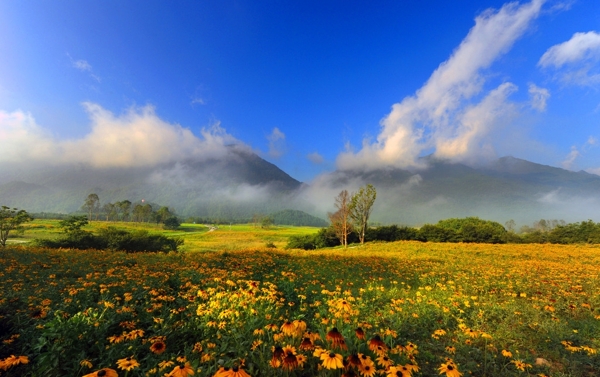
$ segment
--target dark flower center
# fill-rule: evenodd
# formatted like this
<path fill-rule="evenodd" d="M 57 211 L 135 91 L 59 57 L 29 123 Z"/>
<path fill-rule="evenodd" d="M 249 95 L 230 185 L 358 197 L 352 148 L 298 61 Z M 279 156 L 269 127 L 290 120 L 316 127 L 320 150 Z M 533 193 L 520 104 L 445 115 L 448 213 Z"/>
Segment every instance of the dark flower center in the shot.
<path fill-rule="evenodd" d="M 335 356 L 335 353 L 330 353 L 329 356 L 331 358 L 335 358 L 336 354 Z"/>
<path fill-rule="evenodd" d="M 98 374 L 96 375 L 101 377 L 106 375 L 106 371 L 105 370 L 101 370 L 97 373 Z"/>
<path fill-rule="evenodd" d="M 455 369 L 454 368 L 452 365 L 448 365 L 447 368 L 447 369 L 451 371 Z"/>

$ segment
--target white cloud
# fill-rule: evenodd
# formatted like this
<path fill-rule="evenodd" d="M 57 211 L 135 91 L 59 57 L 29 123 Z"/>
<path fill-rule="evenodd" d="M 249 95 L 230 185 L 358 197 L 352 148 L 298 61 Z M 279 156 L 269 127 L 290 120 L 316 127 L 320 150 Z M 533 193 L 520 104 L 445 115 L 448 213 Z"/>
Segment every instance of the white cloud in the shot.
<path fill-rule="evenodd" d="M 543 88 L 539 87 L 530 82 L 528 91 L 529 93 L 531 103 L 531 107 L 537 110 L 542 112 L 546 110 L 547 100 L 550 96 L 548 89 Z"/>
<path fill-rule="evenodd" d="M 571 146 L 571 150 L 564 160 L 561 162 L 561 166 L 566 169 L 570 170 L 574 167 L 575 161 L 577 158 L 581 156 L 581 154 L 575 146 Z"/>
<path fill-rule="evenodd" d="M 307 155 L 308 160 L 315 164 L 322 164 L 324 161 L 324 159 L 322 155 L 321 156 L 318 152 L 314 152 Z"/>
<path fill-rule="evenodd" d="M 101 80 L 100 77 L 93 73 L 92 68 L 92 67 L 87 61 L 82 59 L 76 60 L 73 59 L 69 53 L 66 54 L 69 58 L 73 67 L 83 72 L 87 72 L 90 76 L 92 78 L 98 82 L 102 81 Z"/>
<path fill-rule="evenodd" d="M 87 71 L 91 72 L 92 71 L 92 67 L 91 66 L 87 61 L 83 60 L 76 60 L 78 61 L 73 61 L 73 66 L 78 69 L 82 71 Z"/>
<path fill-rule="evenodd" d="M 268 153 L 271 157 L 275 158 L 279 158 L 284 154 L 285 150 L 285 134 L 275 127 L 270 135 L 267 136 L 267 140 L 269 141 L 269 149 Z"/>
<path fill-rule="evenodd" d="M 543 68 L 553 68 L 557 70 L 556 77 L 565 83 L 585 86 L 600 83 L 600 73 L 598 73 L 598 63 L 600 60 L 600 34 L 594 31 L 584 33 L 575 33 L 570 40 L 550 47 L 542 56 L 537 64 Z"/>
<path fill-rule="evenodd" d="M 533 0 L 527 4 L 508 3 L 499 10 L 487 10 L 476 18 L 475 25 L 448 60 L 439 65 L 425 84 L 415 94 L 392 106 L 392 110 L 381 122 L 382 129 L 375 142 L 364 141 L 361 150 L 356 153 L 349 150 L 339 155 L 337 162 L 340 169 L 372 169 L 384 166 L 411 167 L 419 166 L 417 159 L 424 150 L 436 148 L 436 154 L 455 159 L 469 158 L 478 153 L 489 153 L 489 145 L 482 142 L 486 134 L 492 130 L 489 124 L 498 123 L 492 116 L 502 115 L 502 109 L 507 107 L 506 97 L 516 89 L 514 85 L 505 83 L 490 91 L 481 102 L 473 105 L 471 100 L 483 90 L 485 78 L 480 72 L 491 65 L 497 58 L 510 49 L 512 45 L 527 29 L 531 21 L 538 16 L 544 0 Z"/>
<path fill-rule="evenodd" d="M 600 54 L 600 34 L 593 31 L 585 33 L 575 33 L 570 40 L 553 46 L 550 48 L 543 54 L 538 63 L 542 67 L 554 66 L 558 68 L 566 64 L 596 57 Z"/>
<path fill-rule="evenodd" d="M 204 99 L 200 98 L 193 98 L 191 102 L 192 105 L 198 104 L 201 105 L 205 105 L 205 103 Z"/>
<path fill-rule="evenodd" d="M 116 116 L 99 105 L 91 103 L 83 104 L 91 119 L 91 132 L 82 138 L 73 140 L 57 140 L 37 124 L 31 114 L 20 111 L 9 113 L 0 111 L 0 137 L 3 141 L 3 147 L 0 151 L 0 161 L 7 162 L 85 163 L 97 167 L 151 166 L 168 161 L 177 161 L 191 157 L 204 158 L 224 156 L 227 152 L 226 144 L 240 144 L 237 140 L 230 135 L 217 123 L 200 131 L 201 138 L 194 135 L 192 131 L 179 125 L 166 122 L 157 116 L 152 106 L 131 108 L 123 114 Z"/>

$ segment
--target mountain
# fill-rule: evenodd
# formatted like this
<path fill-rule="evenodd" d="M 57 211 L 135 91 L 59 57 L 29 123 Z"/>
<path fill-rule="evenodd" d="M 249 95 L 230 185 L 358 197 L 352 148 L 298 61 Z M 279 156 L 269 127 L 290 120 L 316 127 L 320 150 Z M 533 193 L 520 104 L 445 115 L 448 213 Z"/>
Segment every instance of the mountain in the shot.
<path fill-rule="evenodd" d="M 567 221 L 580 221 L 590 219 L 600 219 L 600 176 L 582 172 L 574 172 L 554 167 L 543 165 L 512 157 L 504 157 L 486 165 L 474 167 L 426 157 L 427 168 L 419 170 L 386 169 L 369 172 L 344 171 L 332 173 L 330 180 L 340 187 L 351 185 L 353 182 L 370 183 L 376 187 L 378 194 L 372 217 L 374 221 L 386 223 L 402 223 L 411 225 L 435 222 L 444 218 L 473 216 L 503 222 L 512 219 L 524 225 L 540 219 L 563 219 Z"/>
<path fill-rule="evenodd" d="M 541 219 L 561 219 L 570 222 L 592 219 L 600 222 L 600 176 L 581 171 L 575 172 L 535 163 L 512 157 L 505 157 L 477 167 L 425 157 L 426 168 L 418 170 L 395 169 L 391 168 L 367 172 L 346 170 L 327 173 L 317 178 L 309 186 L 297 181 L 276 166 L 243 147 L 231 145 L 221 157 L 209 159 L 189 159 L 182 161 L 165 163 L 155 167 L 97 168 L 79 164 L 58 167 L 38 166 L 16 167 L 0 171 L 0 204 L 26 209 L 30 212 L 50 212 L 69 213 L 80 209 L 87 194 L 98 193 L 101 203 L 129 200 L 135 203 L 143 199 L 147 202 L 168 206 L 179 215 L 228 220 L 250 219 L 256 214 L 273 214 L 285 210 L 299 210 L 326 220 L 326 212 L 334 210 L 334 197 L 344 188 L 351 192 L 370 182 L 377 188 L 377 197 L 371 218 L 373 222 L 413 225 L 436 222 L 445 218 L 475 216 L 503 223 L 513 218 L 520 226 Z M 291 212 L 282 212 L 286 220 Z"/>
<path fill-rule="evenodd" d="M 0 174 L 0 204 L 23 208 L 31 212 L 47 212 L 68 213 L 80 209 L 88 194 L 97 193 L 102 203 L 129 200 L 133 202 L 143 200 L 168 206 L 182 216 L 199 216 L 229 219 L 250 218 L 256 213 L 268 213 L 286 209 L 294 199 L 294 195 L 302 184 L 275 166 L 243 147 L 230 146 L 223 157 L 199 160 L 191 158 L 183 161 L 166 163 L 153 167 L 97 168 L 82 164 L 54 167 L 31 167 L 14 169 Z"/>

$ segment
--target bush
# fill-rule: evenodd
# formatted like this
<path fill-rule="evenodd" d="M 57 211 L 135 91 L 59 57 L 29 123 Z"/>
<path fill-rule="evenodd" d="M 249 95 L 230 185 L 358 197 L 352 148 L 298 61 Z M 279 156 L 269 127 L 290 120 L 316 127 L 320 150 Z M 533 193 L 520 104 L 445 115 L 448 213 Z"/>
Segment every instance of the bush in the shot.
<path fill-rule="evenodd" d="M 94 235 L 88 232 L 82 231 L 73 232 L 57 240 L 36 240 L 35 243 L 39 246 L 54 248 L 92 249 L 133 252 L 160 252 L 177 251 L 179 246 L 183 244 L 182 238 L 170 238 L 163 235 L 155 234 L 150 234 L 145 230 L 140 230 L 131 232 L 113 227 L 100 230 L 98 235 Z"/>
<path fill-rule="evenodd" d="M 181 224 L 178 218 L 173 216 L 174 217 L 170 217 L 164 220 L 163 227 L 165 229 L 171 230 L 175 230 L 178 229 Z"/>

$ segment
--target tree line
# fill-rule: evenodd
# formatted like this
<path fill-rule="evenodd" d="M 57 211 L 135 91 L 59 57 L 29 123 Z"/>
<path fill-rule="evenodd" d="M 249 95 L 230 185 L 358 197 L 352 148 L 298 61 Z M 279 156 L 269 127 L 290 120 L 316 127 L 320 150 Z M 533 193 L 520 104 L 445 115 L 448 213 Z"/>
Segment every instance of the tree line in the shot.
<path fill-rule="evenodd" d="M 173 210 L 168 208 L 170 207 L 153 205 L 142 200 L 140 203 L 133 203 L 128 200 L 119 201 L 112 203 L 107 203 L 101 205 L 99 196 L 95 193 L 91 193 L 85 199 L 81 209 L 87 213 L 88 221 L 97 220 L 101 217 L 106 221 L 141 222 L 154 222 L 158 224 L 162 223 L 168 228 L 178 227 L 180 222 Z M 153 209 L 158 207 L 158 210 Z"/>
<path fill-rule="evenodd" d="M 67 219 L 60 221 L 59 226 L 62 230 L 62 236 L 56 239 L 38 239 L 34 241 L 35 246 L 55 248 L 90 249 L 131 252 L 159 252 L 178 251 L 178 247 L 183 244 L 183 239 L 179 238 L 172 238 L 159 234 L 151 234 L 146 230 L 139 230 L 129 231 L 110 226 L 106 228 L 98 230 L 97 234 L 81 229 L 88 224 L 87 216 L 72 216 Z"/>

